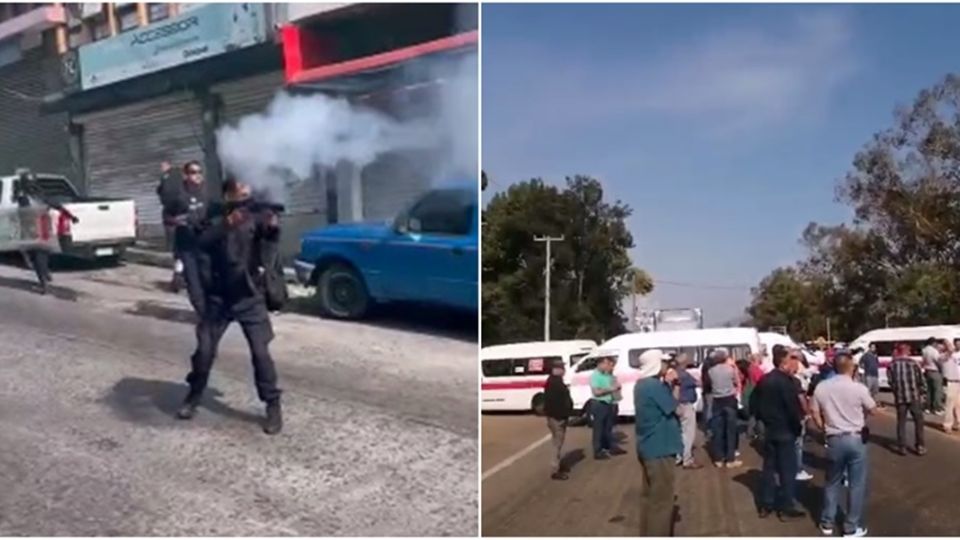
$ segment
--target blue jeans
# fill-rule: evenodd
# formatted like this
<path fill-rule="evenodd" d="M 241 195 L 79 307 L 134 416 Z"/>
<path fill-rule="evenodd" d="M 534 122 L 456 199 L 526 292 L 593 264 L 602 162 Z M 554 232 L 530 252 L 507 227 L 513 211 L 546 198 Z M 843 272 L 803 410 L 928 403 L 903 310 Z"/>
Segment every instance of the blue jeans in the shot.
<path fill-rule="evenodd" d="M 613 441 L 613 429 L 615 418 L 613 405 L 608 403 L 593 399 L 591 408 L 593 416 L 593 449 L 594 457 L 600 454 L 602 450 L 611 450 Z"/>
<path fill-rule="evenodd" d="M 844 533 L 852 533 L 862 525 L 862 516 L 866 492 L 867 474 L 867 450 L 859 434 L 847 434 L 827 437 L 827 453 L 829 461 L 824 497 L 824 506 L 820 521 L 825 525 L 831 525 L 835 522 L 844 475 L 848 476 L 850 495 L 850 500 L 844 524 Z"/>
<path fill-rule="evenodd" d="M 759 501 L 760 508 L 770 510 L 778 509 L 783 510 L 795 508 L 795 490 L 797 470 L 796 447 L 796 438 L 784 437 L 771 438 L 768 434 L 763 447 L 763 463 Z M 779 489 L 778 491 L 777 477 L 779 477 Z"/>
<path fill-rule="evenodd" d="M 714 398 L 712 404 L 713 414 L 710 424 L 712 435 L 710 442 L 714 461 L 727 462 L 733 462 L 736 458 L 735 453 L 738 445 L 739 429 L 737 410 L 737 397 L 732 397 Z"/>
<path fill-rule="evenodd" d="M 803 470 L 803 450 L 804 440 L 806 432 L 806 426 L 803 424 L 801 434 L 796 440 L 796 449 L 797 469 L 798 473 Z"/>

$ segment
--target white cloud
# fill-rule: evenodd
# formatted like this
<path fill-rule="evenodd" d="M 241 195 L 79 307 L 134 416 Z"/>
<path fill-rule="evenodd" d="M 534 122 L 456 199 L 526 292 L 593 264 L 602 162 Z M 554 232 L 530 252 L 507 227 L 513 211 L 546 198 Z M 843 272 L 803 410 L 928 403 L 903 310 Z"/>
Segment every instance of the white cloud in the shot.
<path fill-rule="evenodd" d="M 785 28 L 742 28 L 718 32 L 656 63 L 646 77 L 637 80 L 637 108 L 699 118 L 709 122 L 716 122 L 720 131 L 737 130 L 787 122 L 802 116 L 823 114 L 836 90 L 853 75 L 856 65 L 851 48 L 853 33 L 846 17 L 837 12 L 822 12 L 797 17 Z"/>
<path fill-rule="evenodd" d="M 857 59 L 853 49 L 854 31 L 846 11 L 807 8 L 768 26 L 748 25 L 722 28 L 652 57 L 641 52 L 635 56 L 618 50 L 598 59 L 555 49 L 542 49 L 535 55 L 525 53 L 527 72 L 515 78 L 516 88 L 521 88 L 523 116 L 558 125 L 550 127 L 592 126 L 602 130 L 603 122 L 626 115 L 649 114 L 662 115 L 670 121 L 683 121 L 703 132 L 718 135 L 775 127 L 825 116 L 837 91 L 856 73 Z"/>

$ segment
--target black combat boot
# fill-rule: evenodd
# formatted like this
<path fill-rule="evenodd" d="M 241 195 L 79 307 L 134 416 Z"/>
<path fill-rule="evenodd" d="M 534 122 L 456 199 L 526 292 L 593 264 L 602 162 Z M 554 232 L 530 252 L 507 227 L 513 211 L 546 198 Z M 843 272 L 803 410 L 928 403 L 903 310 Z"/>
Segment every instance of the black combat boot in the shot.
<path fill-rule="evenodd" d="M 266 420 L 263 426 L 264 432 L 269 435 L 274 435 L 280 433 L 283 425 L 281 404 L 279 399 L 267 403 L 266 408 Z"/>
<path fill-rule="evenodd" d="M 177 418 L 184 420 L 189 420 L 194 417 L 201 400 L 202 394 L 191 389 L 188 394 L 183 403 L 177 412 Z"/>

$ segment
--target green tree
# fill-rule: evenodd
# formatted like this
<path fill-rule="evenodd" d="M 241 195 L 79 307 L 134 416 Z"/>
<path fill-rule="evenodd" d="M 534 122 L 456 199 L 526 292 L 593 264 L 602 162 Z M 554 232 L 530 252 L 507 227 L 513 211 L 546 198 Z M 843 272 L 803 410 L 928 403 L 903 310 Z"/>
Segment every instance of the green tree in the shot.
<path fill-rule="evenodd" d="M 565 188 L 551 187 L 538 178 L 516 184 L 493 197 L 484 212 L 485 226 L 482 242 L 482 295 L 483 344 L 541 339 L 543 327 L 545 251 L 543 245 L 533 240 L 538 235 L 564 236 L 564 241 L 553 244 L 551 279 L 551 334 L 557 339 L 582 338 L 601 339 L 624 331 L 621 303 L 625 296 L 634 292 L 634 274 L 627 250 L 633 246 L 633 240 L 624 223 L 631 210 L 620 202 L 604 202 L 602 186 L 597 180 L 583 176 L 568 177 Z"/>
<path fill-rule="evenodd" d="M 832 227 L 810 224 L 801 240 L 808 250 L 808 257 L 790 270 L 795 280 L 820 284 L 816 299 L 811 300 L 784 275 L 773 273 L 758 286 L 748 311 L 756 322 L 795 317 L 794 311 L 775 315 L 777 309 L 792 309 L 802 300 L 815 307 L 817 317 L 830 316 L 835 335 L 851 338 L 867 330 L 885 325 L 955 324 L 960 318 L 960 304 L 956 300 L 960 287 L 960 77 L 951 74 L 932 87 L 921 91 L 911 105 L 896 112 L 894 126 L 876 134 L 853 159 L 853 168 L 838 185 L 838 199 L 851 207 L 855 215 L 851 224 Z M 797 295 L 788 301 L 783 296 Z"/>

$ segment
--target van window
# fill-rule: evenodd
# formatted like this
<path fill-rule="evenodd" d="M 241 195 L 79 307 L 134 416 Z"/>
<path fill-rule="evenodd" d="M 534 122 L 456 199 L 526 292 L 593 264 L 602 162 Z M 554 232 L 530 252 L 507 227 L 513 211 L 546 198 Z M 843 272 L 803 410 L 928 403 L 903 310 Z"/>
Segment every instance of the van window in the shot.
<path fill-rule="evenodd" d="M 662 351 L 667 359 L 673 358 L 682 353 L 686 353 L 690 358 L 692 362 L 692 366 L 700 366 L 702 350 L 698 347 L 656 347 L 652 348 L 633 349 L 628 352 L 629 366 L 636 369 L 640 367 L 639 357 L 646 351 L 656 348 Z"/>
<path fill-rule="evenodd" d="M 716 349 L 726 349 L 735 360 L 749 360 L 752 354 L 752 350 L 750 346 L 746 344 L 723 344 L 719 345 L 713 345 L 700 348 L 704 359 L 706 358 Z"/>
<path fill-rule="evenodd" d="M 876 341 L 870 342 L 877 346 L 877 356 L 892 356 L 894 346 L 899 343 L 907 343 L 910 347 L 910 354 L 914 356 L 920 356 L 922 350 L 925 345 L 926 340 L 907 341 L 901 340 L 897 340 L 893 341 Z"/>
<path fill-rule="evenodd" d="M 578 354 L 574 354 L 570 356 L 569 363 L 571 367 L 578 364 L 582 359 L 586 357 L 589 353 L 580 353 Z"/>
<path fill-rule="evenodd" d="M 601 359 L 607 358 L 611 359 L 615 364 L 617 361 L 617 356 L 598 356 L 596 357 L 586 358 L 576 366 L 576 372 L 581 372 L 588 371 L 596 369 L 598 364 Z"/>
<path fill-rule="evenodd" d="M 551 367 L 555 361 L 562 361 L 562 357 L 556 356 L 552 357 L 542 357 L 511 359 L 502 359 L 486 360 L 482 361 L 482 372 L 485 377 L 496 377 L 534 375 L 548 375 Z"/>

